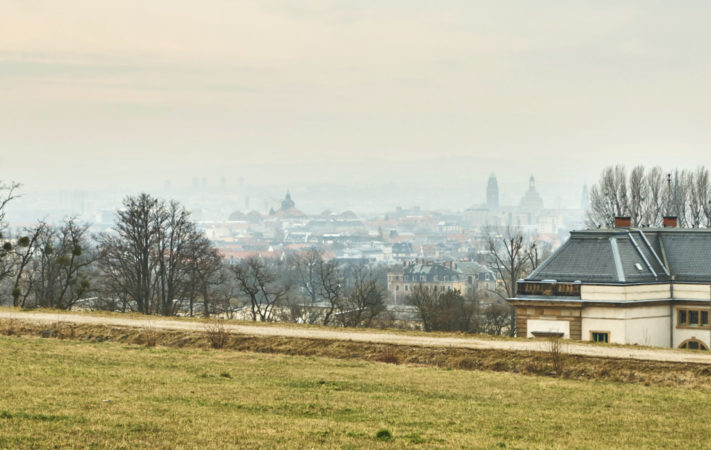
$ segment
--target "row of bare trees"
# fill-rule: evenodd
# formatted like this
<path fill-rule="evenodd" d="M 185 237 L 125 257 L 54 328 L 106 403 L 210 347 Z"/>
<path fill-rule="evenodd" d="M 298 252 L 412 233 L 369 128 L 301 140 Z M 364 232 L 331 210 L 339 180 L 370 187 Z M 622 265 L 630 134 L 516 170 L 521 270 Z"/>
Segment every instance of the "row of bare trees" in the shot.
<path fill-rule="evenodd" d="M 275 319 L 351 327 L 370 326 L 376 322 L 385 310 L 385 290 L 377 272 L 364 265 L 340 265 L 335 261 L 325 259 L 322 250 L 311 248 L 303 252 L 291 254 L 284 262 L 276 261 L 264 261 L 254 258 L 247 259 L 231 268 L 237 282 L 237 289 L 243 297 L 249 299 L 250 314 L 253 320 L 270 321 Z"/>
<path fill-rule="evenodd" d="M 3 288 L 3 294 L 13 306 L 37 306 L 66 309 L 71 307 L 78 300 L 86 295 L 89 289 L 92 267 L 96 254 L 88 237 L 87 228 L 72 218 L 59 225 L 50 225 L 41 221 L 33 226 L 24 228 L 17 236 L 8 236 L 5 220 L 7 205 L 18 196 L 18 183 L 0 184 L 0 238 L 3 244 L 0 253 L 0 284 Z"/>
<path fill-rule="evenodd" d="M 702 166 L 694 170 L 683 170 L 665 171 L 659 167 L 648 169 L 643 166 L 636 166 L 628 173 L 623 165 L 605 168 L 597 184 L 591 188 L 589 209 L 587 213 L 588 225 L 592 227 L 613 227 L 615 216 L 629 216 L 634 227 L 652 226 L 662 226 L 663 216 L 677 216 L 679 227 L 698 228 L 706 228 L 711 226 L 711 182 L 708 169 Z"/>
<path fill-rule="evenodd" d="M 195 309 L 206 315 L 216 312 L 232 313 L 244 303 L 254 321 L 290 320 L 347 326 L 369 326 L 385 309 L 385 292 L 378 274 L 363 265 L 343 266 L 325 260 L 321 251 L 313 249 L 292 256 L 285 261 L 267 261 L 256 258 L 247 259 L 234 266 L 225 265 L 219 253 L 191 219 L 189 212 L 177 202 L 167 202 L 146 194 L 126 198 L 117 213 L 113 230 L 94 236 L 89 235 L 88 226 L 71 219 L 58 226 L 42 222 L 15 232 L 16 236 L 8 236 L 3 221 L 7 204 L 16 197 L 17 185 L 0 186 L 0 219 L 3 247 L 0 253 L 0 281 L 5 302 L 20 307 L 49 307 L 69 309 L 82 299 L 91 300 L 91 307 L 151 314 L 172 315 L 187 309 L 191 316 Z"/>

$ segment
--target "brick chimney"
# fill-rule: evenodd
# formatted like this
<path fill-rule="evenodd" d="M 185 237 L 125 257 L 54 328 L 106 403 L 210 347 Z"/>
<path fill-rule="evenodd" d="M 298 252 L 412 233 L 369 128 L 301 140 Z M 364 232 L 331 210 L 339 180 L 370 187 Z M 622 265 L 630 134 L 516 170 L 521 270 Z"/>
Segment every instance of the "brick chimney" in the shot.
<path fill-rule="evenodd" d="M 631 217 L 629 216 L 617 216 L 615 217 L 614 226 L 616 228 L 630 228 L 631 226 Z"/>
<path fill-rule="evenodd" d="M 663 219 L 663 225 L 665 228 L 668 227 L 672 227 L 674 228 L 678 226 L 678 220 L 676 216 L 664 216 Z"/>

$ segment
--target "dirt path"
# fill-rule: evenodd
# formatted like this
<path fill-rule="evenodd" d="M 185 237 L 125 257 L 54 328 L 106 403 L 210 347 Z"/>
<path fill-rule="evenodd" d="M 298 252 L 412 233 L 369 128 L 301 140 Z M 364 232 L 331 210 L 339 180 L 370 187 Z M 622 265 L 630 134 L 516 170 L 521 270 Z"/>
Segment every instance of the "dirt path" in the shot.
<path fill-rule="evenodd" d="M 547 341 L 519 341 L 450 337 L 404 335 L 381 332 L 357 332 L 340 329 L 327 330 L 323 329 L 291 327 L 226 324 L 225 328 L 230 332 L 254 336 L 273 336 L 351 341 L 437 347 L 454 347 L 478 349 L 495 349 L 519 351 L 548 351 L 549 345 Z M 0 319 L 11 319 L 39 323 L 73 322 L 80 324 L 108 325 L 140 328 L 148 326 L 157 329 L 200 331 L 204 330 L 204 324 L 199 322 L 170 320 L 163 320 L 153 317 L 145 320 L 133 318 L 101 317 L 78 314 L 61 314 L 5 311 L 0 311 Z M 566 353 L 587 356 L 618 358 L 671 362 L 687 362 L 711 364 L 711 353 L 699 353 L 668 349 L 656 349 L 577 344 L 570 343 L 563 346 Z"/>

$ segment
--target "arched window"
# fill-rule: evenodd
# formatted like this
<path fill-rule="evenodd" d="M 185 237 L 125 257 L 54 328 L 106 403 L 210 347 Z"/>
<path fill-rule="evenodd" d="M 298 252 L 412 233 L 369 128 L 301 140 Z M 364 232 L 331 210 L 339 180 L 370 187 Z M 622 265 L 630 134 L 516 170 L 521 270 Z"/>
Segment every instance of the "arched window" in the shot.
<path fill-rule="evenodd" d="M 694 338 L 685 341 L 680 344 L 679 348 L 685 349 L 700 350 L 708 350 L 708 347 L 702 342 Z"/>

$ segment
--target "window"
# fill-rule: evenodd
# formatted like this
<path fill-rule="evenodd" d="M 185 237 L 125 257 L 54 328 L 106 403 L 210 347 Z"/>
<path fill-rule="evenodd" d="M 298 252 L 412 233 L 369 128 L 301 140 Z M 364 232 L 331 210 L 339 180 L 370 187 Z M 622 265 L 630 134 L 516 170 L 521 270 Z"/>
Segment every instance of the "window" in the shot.
<path fill-rule="evenodd" d="M 594 342 L 599 342 L 608 343 L 609 341 L 609 335 L 610 333 L 606 331 L 591 331 L 591 340 Z"/>
<path fill-rule="evenodd" d="M 694 338 L 685 341 L 680 344 L 679 348 L 685 349 L 698 350 L 708 350 L 708 347 L 702 342 Z"/>
<path fill-rule="evenodd" d="M 679 308 L 677 311 L 677 327 L 682 328 L 709 328 L 709 309 L 703 309 Z"/>
<path fill-rule="evenodd" d="M 408 291 L 408 285 L 405 285 L 405 291 Z"/>

